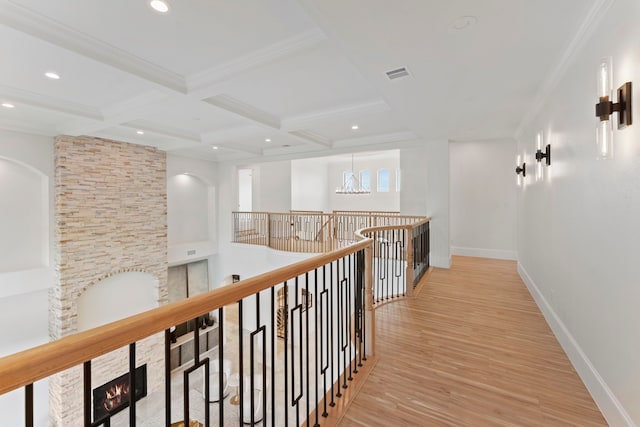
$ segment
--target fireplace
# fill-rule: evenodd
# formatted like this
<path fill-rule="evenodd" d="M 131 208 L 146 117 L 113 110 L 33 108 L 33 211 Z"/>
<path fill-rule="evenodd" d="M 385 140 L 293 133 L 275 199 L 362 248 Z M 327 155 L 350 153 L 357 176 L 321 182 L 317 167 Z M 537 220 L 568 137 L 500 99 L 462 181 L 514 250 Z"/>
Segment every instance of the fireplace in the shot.
<path fill-rule="evenodd" d="M 112 416 L 128 407 L 131 399 L 131 391 L 129 374 L 127 373 L 98 387 L 93 390 L 93 409 L 94 425 L 95 425 L 108 419 Z M 145 364 L 135 369 L 135 400 L 137 401 L 146 396 L 147 392 L 147 365 Z"/>

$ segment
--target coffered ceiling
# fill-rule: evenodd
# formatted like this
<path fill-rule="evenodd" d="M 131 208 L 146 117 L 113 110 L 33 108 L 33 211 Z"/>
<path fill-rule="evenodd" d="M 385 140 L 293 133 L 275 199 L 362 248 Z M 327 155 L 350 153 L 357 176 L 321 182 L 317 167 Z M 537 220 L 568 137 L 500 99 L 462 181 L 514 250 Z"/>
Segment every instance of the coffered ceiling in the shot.
<path fill-rule="evenodd" d="M 98 136 L 157 147 L 180 155 L 213 160 L 253 160 L 389 148 L 436 139 L 475 140 L 513 136 L 541 88 L 590 12 L 603 1 L 593 0 L 455 0 L 447 1 L 425 0 L 169 0 L 170 11 L 164 15 L 153 11 L 145 0 L 0 0 L 0 101 L 15 108 L 0 107 L 0 128 L 51 136 L 62 134 Z M 384 72 L 401 67 L 410 70 L 407 78 L 390 81 Z M 61 76 L 57 81 L 44 76 L 50 70 Z"/>

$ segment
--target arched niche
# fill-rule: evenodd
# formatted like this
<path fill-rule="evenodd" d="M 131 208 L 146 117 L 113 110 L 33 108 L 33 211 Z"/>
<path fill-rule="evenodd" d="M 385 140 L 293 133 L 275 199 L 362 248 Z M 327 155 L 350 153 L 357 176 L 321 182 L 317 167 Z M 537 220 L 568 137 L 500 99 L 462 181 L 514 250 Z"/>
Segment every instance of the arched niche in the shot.
<path fill-rule="evenodd" d="M 30 166 L 12 159 L 0 157 L 0 237 L 0 273 L 46 267 L 49 262 L 49 179 L 45 174 Z"/>
<path fill-rule="evenodd" d="M 77 330 L 82 331 L 152 309 L 158 306 L 158 280 L 152 275 L 142 272 L 125 272 L 110 276 L 89 287 L 85 292 L 80 295 L 77 301 Z"/>
<path fill-rule="evenodd" d="M 167 184 L 167 207 L 168 241 L 169 245 L 179 245 L 185 243 L 207 241 L 211 239 L 211 218 L 210 211 L 214 201 L 211 199 L 212 189 L 203 179 L 191 174 L 180 174 L 169 177 Z"/>

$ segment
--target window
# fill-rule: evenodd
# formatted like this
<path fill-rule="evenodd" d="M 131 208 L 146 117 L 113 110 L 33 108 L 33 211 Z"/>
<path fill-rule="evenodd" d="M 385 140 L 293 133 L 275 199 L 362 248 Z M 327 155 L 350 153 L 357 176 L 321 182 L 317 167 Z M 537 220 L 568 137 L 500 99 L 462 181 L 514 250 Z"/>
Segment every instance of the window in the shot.
<path fill-rule="evenodd" d="M 377 187 L 377 191 L 380 192 L 388 192 L 390 191 L 389 180 L 389 171 L 386 169 L 380 169 L 378 172 Z"/>
<path fill-rule="evenodd" d="M 343 183 L 343 188 L 348 188 L 352 183 L 353 172 L 351 171 L 344 171 L 343 174 L 343 180 L 342 185 Z"/>
<path fill-rule="evenodd" d="M 396 192 L 400 192 L 401 190 L 401 171 L 400 169 L 396 169 Z"/>
<path fill-rule="evenodd" d="M 367 170 L 362 170 L 364 171 L 360 171 L 360 181 L 361 189 L 370 191 L 371 189 L 371 182 L 370 172 Z"/>

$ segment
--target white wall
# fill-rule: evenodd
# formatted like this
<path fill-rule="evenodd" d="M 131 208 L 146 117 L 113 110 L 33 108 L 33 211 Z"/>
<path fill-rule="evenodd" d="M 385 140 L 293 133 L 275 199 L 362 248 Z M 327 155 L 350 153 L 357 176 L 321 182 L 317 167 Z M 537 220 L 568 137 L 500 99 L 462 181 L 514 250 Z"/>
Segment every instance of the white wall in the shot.
<path fill-rule="evenodd" d="M 279 161 L 258 164 L 251 166 L 253 173 L 253 211 L 268 212 L 288 212 L 291 208 L 291 161 Z"/>
<path fill-rule="evenodd" d="M 402 189 L 400 203 L 400 210 L 402 214 L 413 215 L 426 215 L 431 217 L 430 228 L 430 265 L 449 269 L 451 261 L 450 255 L 449 226 L 449 142 L 445 140 L 426 142 L 421 147 L 400 149 L 400 163 L 402 171 Z"/>
<path fill-rule="evenodd" d="M 167 191 L 168 261 L 171 266 L 209 257 L 217 251 L 217 216 L 218 167 L 216 163 L 171 155 L 167 155 Z"/>
<path fill-rule="evenodd" d="M 291 160 L 291 209 L 296 210 L 311 210 L 327 212 L 331 210 L 329 205 L 328 166 L 329 162 L 328 158 L 314 158 L 310 159 Z"/>
<path fill-rule="evenodd" d="M 543 181 L 535 182 L 528 177 L 526 186 L 518 191 L 518 246 L 519 270 L 571 360 L 612 427 L 640 425 L 640 263 L 637 258 L 640 253 L 640 117 L 637 106 L 640 99 L 634 94 L 634 124 L 627 129 L 614 132 L 615 158 L 605 161 L 596 161 L 594 106 L 597 102 L 596 85 L 597 66 L 602 57 L 613 56 L 614 88 L 630 80 L 637 88 L 640 83 L 640 4 L 637 0 L 618 0 L 603 3 L 609 7 L 596 14 L 598 19 L 579 46 L 557 84 L 542 104 L 539 112 L 518 137 L 518 154 L 527 153 L 527 165 L 532 164 L 536 133 L 542 129 L 552 148 L 552 162 Z"/>
<path fill-rule="evenodd" d="M 506 140 L 474 142 L 453 142 L 449 144 L 450 154 L 450 217 L 451 253 L 455 255 L 474 256 L 516 260 L 516 185 L 515 170 L 516 142 L 510 139 Z"/>
<path fill-rule="evenodd" d="M 0 198 L 20 203 L 20 215 L 33 215 L 31 222 L 38 225 L 39 231 L 28 239 L 28 233 L 19 226 L 25 219 L 11 214 L 11 209 L 0 208 L 0 224 L 4 225 L 0 240 L 1 253 L 19 252 L 36 263 L 22 263 L 19 257 L 4 265 L 0 274 L 0 324 L 4 325 L 3 338 L 0 342 L 0 357 L 48 342 L 48 289 L 53 285 L 54 277 L 52 265 L 53 255 L 53 186 L 54 170 L 52 138 L 0 130 L 0 163 L 14 167 L 18 164 L 25 166 L 17 172 L 22 173 L 33 167 L 26 175 L 31 180 L 38 180 L 27 190 L 22 186 L 25 181 L 14 173 L 0 177 Z M 0 396 L 0 412 L 6 418 L 2 421 L 7 425 L 24 425 L 23 411 L 14 411 L 15 407 L 22 407 L 24 400 L 23 389 Z M 39 381 L 34 388 L 35 407 L 34 413 L 36 425 L 48 425 L 48 381 Z M 25 194 L 16 201 L 14 197 L 16 188 Z M 22 245 L 26 237 L 29 244 Z M 31 205 L 25 206 L 25 201 Z"/>

